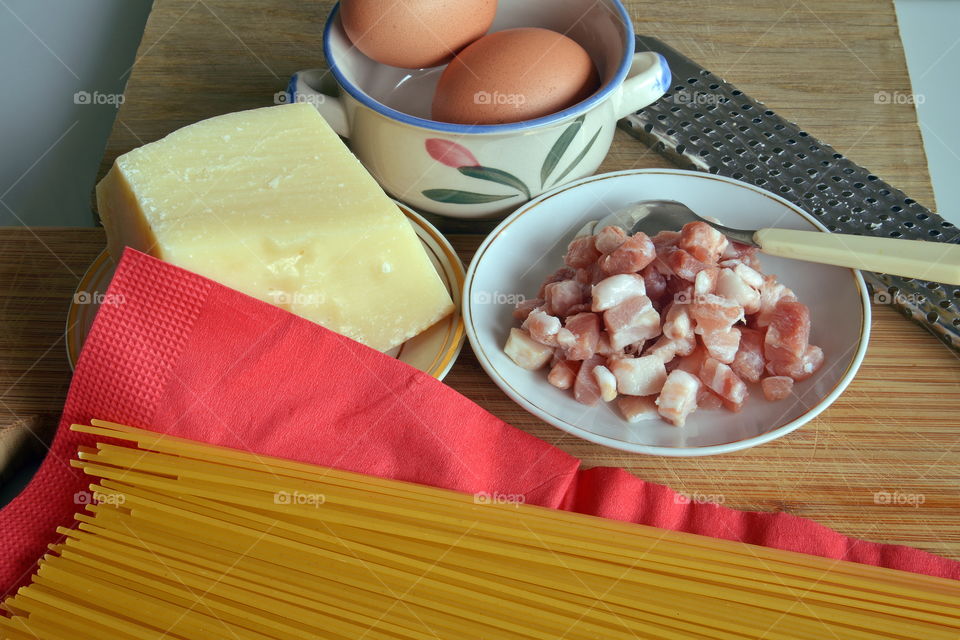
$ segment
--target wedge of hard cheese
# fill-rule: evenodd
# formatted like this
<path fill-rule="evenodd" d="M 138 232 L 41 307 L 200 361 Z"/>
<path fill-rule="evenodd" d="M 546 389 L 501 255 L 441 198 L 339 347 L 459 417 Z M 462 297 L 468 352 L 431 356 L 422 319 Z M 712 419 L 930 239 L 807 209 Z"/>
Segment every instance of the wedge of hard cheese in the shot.
<path fill-rule="evenodd" d="M 384 352 L 415 335 L 453 311 L 452 301 L 409 222 L 310 104 L 290 104 L 224 115 L 191 125 L 119 157 L 107 176 L 97 185 L 97 201 L 112 256 L 117 259 L 127 245 L 291 311 Z"/>

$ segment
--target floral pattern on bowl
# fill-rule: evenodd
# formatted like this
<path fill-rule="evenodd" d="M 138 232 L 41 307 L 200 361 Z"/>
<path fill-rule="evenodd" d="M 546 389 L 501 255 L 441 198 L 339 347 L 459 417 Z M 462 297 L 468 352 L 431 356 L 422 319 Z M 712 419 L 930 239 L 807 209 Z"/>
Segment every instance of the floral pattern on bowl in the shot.
<path fill-rule="evenodd" d="M 497 168 L 481 165 L 473 153 L 462 144 L 440 138 L 428 138 L 425 142 L 425 148 L 430 157 L 442 164 L 455 169 L 465 176 L 506 186 L 518 192 L 509 194 L 493 194 L 450 188 L 433 188 L 422 191 L 422 195 L 434 201 L 452 204 L 480 204 L 521 197 L 524 202 L 532 197 L 531 190 L 525 182 L 510 172 Z M 586 117 L 582 115 L 570 123 L 558 137 L 547 153 L 541 166 L 539 192 L 563 181 L 584 159 L 597 140 L 602 128 L 598 129 L 560 174 L 554 175 L 562 157 L 577 137 Z"/>

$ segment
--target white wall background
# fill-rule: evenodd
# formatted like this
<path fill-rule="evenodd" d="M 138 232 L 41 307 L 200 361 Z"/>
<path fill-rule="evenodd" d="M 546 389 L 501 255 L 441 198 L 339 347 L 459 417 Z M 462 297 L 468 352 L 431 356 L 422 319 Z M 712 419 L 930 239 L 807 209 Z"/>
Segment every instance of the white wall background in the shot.
<path fill-rule="evenodd" d="M 960 3 L 956 0 L 896 0 L 898 18 L 917 106 L 918 117 L 940 216 L 960 226 L 960 120 L 957 116 L 960 111 Z"/>

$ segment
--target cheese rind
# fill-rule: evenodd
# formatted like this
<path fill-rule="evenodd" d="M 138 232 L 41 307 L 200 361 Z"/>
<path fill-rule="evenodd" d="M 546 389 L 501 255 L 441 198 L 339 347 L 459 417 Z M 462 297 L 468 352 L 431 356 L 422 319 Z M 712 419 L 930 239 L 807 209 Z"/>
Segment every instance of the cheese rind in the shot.
<path fill-rule="evenodd" d="M 217 281 L 247 294 L 282 307 L 379 350 L 391 349 L 452 312 L 453 302 L 409 222 L 311 105 L 291 104 L 229 114 L 196 123 L 121 156 L 97 187 L 98 208 L 108 237 L 108 250 L 116 259 L 127 245 Z"/>

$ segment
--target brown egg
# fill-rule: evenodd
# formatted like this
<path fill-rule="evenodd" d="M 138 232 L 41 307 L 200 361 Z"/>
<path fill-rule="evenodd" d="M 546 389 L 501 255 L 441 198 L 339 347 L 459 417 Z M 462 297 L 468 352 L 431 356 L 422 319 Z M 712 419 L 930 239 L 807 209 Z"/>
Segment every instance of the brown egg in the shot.
<path fill-rule="evenodd" d="M 436 66 L 447 62 L 460 50 L 485 34 L 493 22 L 497 7 L 497 0 L 342 0 L 340 4 L 341 20 L 347 36 L 360 51 L 377 62 L 402 68 L 420 68 Z"/>
<path fill-rule="evenodd" d="M 575 41 L 557 32 L 540 28 L 517 28 L 497 32 L 484 36 L 459 53 L 449 64 L 439 80 L 432 106 L 433 120 L 464 124 L 494 124 L 523 121 L 544 116 L 567 108 L 591 95 L 598 87 L 598 74 L 588 53 Z"/>

